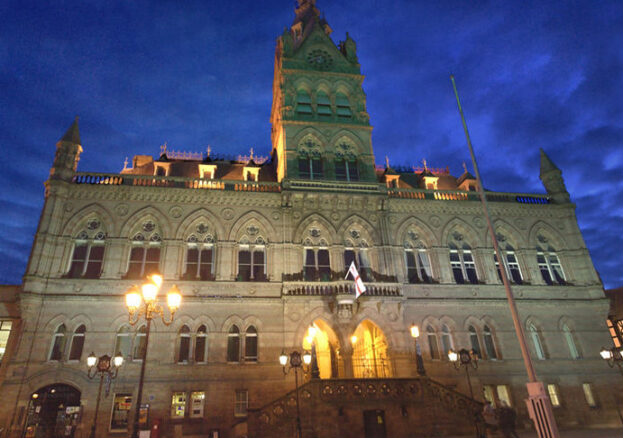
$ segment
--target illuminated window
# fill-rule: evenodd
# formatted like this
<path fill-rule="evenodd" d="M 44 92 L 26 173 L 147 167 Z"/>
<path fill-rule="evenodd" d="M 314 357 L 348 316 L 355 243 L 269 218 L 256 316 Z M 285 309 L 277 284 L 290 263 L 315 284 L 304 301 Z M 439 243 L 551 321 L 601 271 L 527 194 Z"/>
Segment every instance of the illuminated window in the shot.
<path fill-rule="evenodd" d="M 190 418 L 203 418 L 204 414 L 205 396 L 205 392 L 201 391 L 202 392 L 191 392 Z"/>
<path fill-rule="evenodd" d="M 248 404 L 248 390 L 235 390 L 235 400 L 234 413 L 236 417 L 243 417 L 247 416 Z"/>
<path fill-rule="evenodd" d="M 118 331 L 116 337 L 115 347 L 114 354 L 120 353 L 124 358 L 130 357 L 131 347 L 130 331 L 128 326 L 122 326 Z"/>
<path fill-rule="evenodd" d="M 454 348 L 453 343 L 452 337 L 450 331 L 450 330 L 446 324 L 445 323 L 442 327 L 442 332 L 441 336 L 444 358 L 445 360 L 449 351 Z"/>
<path fill-rule="evenodd" d="M 113 432 L 128 431 L 130 412 L 132 404 L 132 394 L 115 394 L 113 398 L 113 404 L 110 427 L 110 431 Z"/>
<path fill-rule="evenodd" d="M 347 159 L 343 158 L 335 162 L 336 180 L 343 181 L 359 181 L 359 175 L 357 161 L 354 159 Z"/>
<path fill-rule="evenodd" d="M 514 249 L 510 245 L 506 245 L 506 247 L 503 251 L 501 247 L 501 249 L 504 260 L 504 266 L 508 280 L 515 284 L 523 284 L 523 278 L 519 264 Z M 502 276 L 499 265 L 498 261 L 497 256 L 494 251 L 493 255 L 496 268 L 500 282 L 502 282 Z"/>
<path fill-rule="evenodd" d="M 160 252 L 160 246 L 151 246 L 147 247 L 141 246 L 133 246 L 130 255 L 129 267 L 126 276 L 129 279 L 141 279 L 151 274 L 159 272 Z"/>
<path fill-rule="evenodd" d="M 172 394 L 171 411 L 171 419 L 180 419 L 184 418 L 186 409 L 186 393 L 182 392 L 176 392 Z"/>
<path fill-rule="evenodd" d="M 65 349 L 66 335 L 66 326 L 62 323 L 56 330 L 53 336 L 52 347 L 50 353 L 49 360 L 54 361 L 59 361 L 63 356 Z"/>
<path fill-rule="evenodd" d="M 508 406 L 512 406 L 511 400 L 508 387 L 507 385 L 497 385 L 496 388 L 498 398 L 500 402 L 505 402 L 501 405 L 504 405 L 504 403 Z"/>
<path fill-rule="evenodd" d="M 190 355 L 190 342 L 191 344 L 190 330 L 187 325 L 183 325 L 179 332 L 178 357 L 177 362 L 185 364 L 188 363 Z"/>
<path fill-rule="evenodd" d="M 429 346 L 429 352 L 432 359 L 440 359 L 439 348 L 438 344 L 437 335 L 431 325 L 427 325 L 426 329 L 427 333 L 427 338 Z"/>
<path fill-rule="evenodd" d="M 562 285 L 566 284 L 566 279 L 558 257 L 555 250 L 550 246 L 547 247 L 547 251 L 543 250 L 540 246 L 537 246 L 537 261 L 543 280 L 549 285 L 557 284 Z"/>
<path fill-rule="evenodd" d="M 478 358 L 482 358 L 481 350 L 478 335 L 476 329 L 472 326 L 470 325 L 468 329 L 471 347 L 472 349 L 478 357 Z"/>
<path fill-rule="evenodd" d="M 559 391 L 557 385 L 553 384 L 548 384 L 547 387 L 548 393 L 553 407 L 559 407 L 560 405 L 560 398 Z"/>
<path fill-rule="evenodd" d="M 0 320 L 0 364 L 6 351 L 8 340 L 10 333 L 12 325 L 12 321 Z"/>
<path fill-rule="evenodd" d="M 236 363 L 240 361 L 240 332 L 239 328 L 234 324 L 230 329 L 228 334 L 227 351 L 227 361 L 232 363 Z"/>
<path fill-rule="evenodd" d="M 494 339 L 491 330 L 488 325 L 485 325 L 483 329 L 483 335 L 485 347 L 488 359 L 498 359 L 498 355 L 496 349 Z"/>
<path fill-rule="evenodd" d="M 69 360 L 79 361 L 82 355 L 85 338 L 86 329 L 85 325 L 80 325 L 74 332 L 72 337 L 69 355 Z"/>
<path fill-rule="evenodd" d="M 478 284 L 478 278 L 470 246 L 464 243 L 460 249 L 455 244 L 451 243 L 449 244 L 450 250 L 450 261 L 456 284 L 463 284 L 467 282 L 474 284 Z"/>
<path fill-rule="evenodd" d="M 305 248 L 304 269 L 304 274 L 305 280 L 312 281 L 320 280 L 325 281 L 329 281 L 331 277 L 330 258 L 328 249 L 324 248 Z"/>
<path fill-rule="evenodd" d="M 249 326 L 246 331 L 245 336 L 245 362 L 258 362 L 258 335 L 257 331 L 254 326 Z"/>
<path fill-rule="evenodd" d="M 562 324 L 562 330 L 570 355 L 572 359 L 581 359 L 581 355 L 578 348 L 576 343 L 574 334 L 567 324 Z"/>
<path fill-rule="evenodd" d="M 621 337 L 621 331 L 617 332 L 617 328 L 619 328 L 619 331 L 622 325 L 623 321 L 618 321 L 619 325 L 618 323 L 615 327 L 611 319 L 606 319 L 607 326 L 609 330 L 613 343 L 615 347 L 620 348 L 621 346 L 620 335 Z"/>
<path fill-rule="evenodd" d="M 527 328 L 528 328 L 529 335 L 532 341 L 535 353 L 538 359 L 545 360 L 547 357 L 544 349 L 540 331 L 533 323 L 529 323 Z"/>
<path fill-rule="evenodd" d="M 267 281 L 266 274 L 265 247 L 262 245 L 240 245 L 238 255 L 238 281 Z"/>
<path fill-rule="evenodd" d="M 144 356 L 146 345 L 146 325 L 142 325 L 137 329 L 134 340 L 134 345 L 133 360 L 137 361 L 141 361 Z"/>
<path fill-rule="evenodd" d="M 584 383 L 583 382 L 582 387 L 584 393 L 585 399 L 588 405 L 593 408 L 597 406 L 593 393 L 591 384 L 589 383 Z"/>
<path fill-rule="evenodd" d="M 432 280 L 432 274 L 428 252 L 425 248 L 411 249 L 413 248 L 405 248 L 405 260 L 407 271 L 408 282 L 412 284 L 417 283 L 430 283 Z"/>
<path fill-rule="evenodd" d="M 209 244 L 195 244 L 191 243 L 187 249 L 186 262 L 186 271 L 184 277 L 187 280 L 200 280 L 205 281 L 214 280 L 213 245 Z"/>
<path fill-rule="evenodd" d="M 207 360 L 207 330 L 205 325 L 202 325 L 198 328 L 196 336 L 195 343 L 194 359 L 196 363 L 205 363 Z"/>

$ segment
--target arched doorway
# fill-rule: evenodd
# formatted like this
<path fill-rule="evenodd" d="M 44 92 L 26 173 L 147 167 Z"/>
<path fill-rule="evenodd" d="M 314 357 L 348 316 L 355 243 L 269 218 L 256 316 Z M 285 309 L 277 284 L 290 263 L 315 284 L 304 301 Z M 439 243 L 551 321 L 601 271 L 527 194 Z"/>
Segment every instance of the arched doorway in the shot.
<path fill-rule="evenodd" d="M 312 378 L 316 372 L 316 377 L 324 379 L 339 377 L 339 342 L 335 333 L 325 321 L 321 320 L 315 320 L 308 330 L 303 341 L 303 349 L 312 353 Z"/>
<path fill-rule="evenodd" d="M 380 328 L 375 324 L 368 320 L 361 322 L 353 334 L 351 340 L 353 347 L 353 374 L 355 378 L 383 378 L 392 377 L 393 373 L 388 354 L 388 345 L 386 337 Z"/>
<path fill-rule="evenodd" d="M 29 402 L 26 425 L 23 436 L 25 438 L 73 437 L 80 414 L 80 391 L 66 384 L 53 384 L 39 389 L 32 394 Z"/>

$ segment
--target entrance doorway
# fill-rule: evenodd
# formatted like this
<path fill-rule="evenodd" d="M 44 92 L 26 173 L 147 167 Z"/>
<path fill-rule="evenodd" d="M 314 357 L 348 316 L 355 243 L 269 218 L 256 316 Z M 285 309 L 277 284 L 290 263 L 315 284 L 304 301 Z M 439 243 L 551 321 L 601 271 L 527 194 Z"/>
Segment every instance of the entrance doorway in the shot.
<path fill-rule="evenodd" d="M 388 353 L 388 344 L 385 336 L 381 329 L 375 324 L 368 320 L 364 320 L 357 328 L 351 338 L 353 345 L 353 373 L 355 378 L 388 378 L 393 376 L 392 370 Z"/>
<path fill-rule="evenodd" d="M 319 319 L 313 322 L 309 328 L 307 334 L 304 339 L 302 345 L 303 350 L 312 352 L 312 376 L 318 377 L 322 379 L 335 378 L 340 377 L 339 372 L 339 342 L 335 333 L 329 325 L 324 321 Z"/>
<path fill-rule="evenodd" d="M 363 412 L 364 418 L 364 424 L 365 438 L 386 438 L 386 434 L 384 412 L 383 410 L 367 410 Z"/>
<path fill-rule="evenodd" d="M 26 425 L 22 436 L 25 438 L 32 438 L 73 437 L 80 415 L 80 391 L 68 385 L 62 384 L 54 384 L 39 389 L 32 394 L 28 407 Z"/>

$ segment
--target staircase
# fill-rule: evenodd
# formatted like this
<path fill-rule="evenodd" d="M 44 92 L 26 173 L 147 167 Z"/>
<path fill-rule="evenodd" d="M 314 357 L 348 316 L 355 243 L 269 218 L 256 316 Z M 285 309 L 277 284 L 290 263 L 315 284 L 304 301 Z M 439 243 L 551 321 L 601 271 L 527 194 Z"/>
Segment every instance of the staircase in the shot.
<path fill-rule="evenodd" d="M 482 408 L 482 404 L 427 377 L 411 378 L 363 379 L 313 379 L 299 387 L 301 421 L 304 438 L 365 437 L 367 430 L 370 437 L 424 437 L 474 434 L 476 417 Z M 292 391 L 258 409 L 250 409 L 248 419 L 249 438 L 296 437 L 296 392 Z M 370 435 L 370 427 L 364 423 L 363 411 L 383 411 L 378 420 L 387 435 Z"/>

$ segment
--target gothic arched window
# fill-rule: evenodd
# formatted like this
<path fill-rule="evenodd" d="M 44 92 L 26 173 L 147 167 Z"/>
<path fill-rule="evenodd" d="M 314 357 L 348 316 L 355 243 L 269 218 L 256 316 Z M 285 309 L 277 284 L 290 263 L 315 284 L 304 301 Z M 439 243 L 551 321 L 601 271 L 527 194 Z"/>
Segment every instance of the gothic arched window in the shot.
<path fill-rule="evenodd" d="M 539 360 L 545 360 L 547 357 L 544 348 L 540 330 L 532 323 L 529 323 L 527 328 L 528 328 L 529 335 L 532 341 L 534 349 L 536 356 Z"/>
<path fill-rule="evenodd" d="M 566 284 L 566 278 L 556 251 L 552 247 L 548 245 L 547 250 L 543 250 L 543 248 L 537 245 L 537 261 L 543 280 L 549 285 L 557 284 L 562 285 Z"/>
<path fill-rule="evenodd" d="M 437 335 L 435 331 L 431 325 L 427 325 L 426 329 L 427 333 L 427 338 L 429 346 L 429 352 L 432 359 L 440 359 L 439 348 L 438 344 Z"/>
<path fill-rule="evenodd" d="M 257 331 L 254 326 L 249 326 L 246 331 L 245 336 L 245 362 L 258 362 L 258 335 Z"/>
<path fill-rule="evenodd" d="M 309 94 L 303 90 L 298 90 L 296 98 L 296 110 L 297 114 L 302 115 L 311 115 L 312 113 L 311 99 Z"/>
<path fill-rule="evenodd" d="M 134 345 L 133 360 L 138 361 L 142 361 L 145 352 L 146 344 L 146 325 L 142 325 L 137 329 L 134 340 Z"/>
<path fill-rule="evenodd" d="M 582 357 L 576 344 L 575 337 L 573 332 L 566 323 L 562 325 L 562 330 L 571 358 L 576 360 Z"/>
<path fill-rule="evenodd" d="M 473 256 L 470 246 L 464 243 L 460 247 L 453 243 L 449 243 L 450 253 L 450 261 L 454 277 L 457 284 L 463 284 L 467 282 L 474 284 L 478 284 L 478 278 Z"/>
<path fill-rule="evenodd" d="M 447 353 L 454 348 L 453 342 L 451 334 L 449 327 L 445 324 L 442 327 L 442 331 L 441 336 L 444 358 L 447 358 Z"/>
<path fill-rule="evenodd" d="M 183 325 L 179 330 L 178 339 L 178 357 L 177 362 L 182 364 L 188 363 L 190 356 L 191 340 L 189 327 L 187 325 Z"/>
<path fill-rule="evenodd" d="M 478 358 L 482 358 L 481 349 L 477 331 L 474 327 L 475 326 L 470 325 L 468 329 L 471 347 L 474 352 L 478 357 Z"/>
<path fill-rule="evenodd" d="M 75 330 L 72 337 L 69 355 L 69 360 L 72 361 L 72 360 L 79 361 L 81 358 L 83 350 L 85 338 L 86 328 L 84 324 L 82 324 Z"/>
<path fill-rule="evenodd" d="M 341 118 L 348 119 L 352 118 L 352 112 L 348 98 L 343 94 L 338 92 L 336 95 L 336 108 L 338 117 Z"/>
<path fill-rule="evenodd" d="M 488 359 L 498 359 L 498 356 L 494 341 L 493 334 L 489 326 L 485 325 L 483 329 L 483 335 L 485 347 Z"/>
<path fill-rule="evenodd" d="M 318 281 L 316 280 L 329 281 L 331 278 L 331 271 L 329 249 L 321 247 L 317 248 L 309 247 L 304 249 L 305 252 L 304 257 L 304 278 L 308 281 Z"/>
<path fill-rule="evenodd" d="M 230 328 L 228 335 L 227 348 L 227 362 L 240 362 L 240 332 L 239 328 L 235 325 Z"/>
<path fill-rule="evenodd" d="M 214 280 L 214 242 L 215 240 L 206 224 L 200 223 L 196 228 L 193 233 L 189 235 L 187 239 L 186 267 L 184 279 L 191 280 L 200 280 L 205 281 Z"/>
<path fill-rule="evenodd" d="M 65 350 L 66 334 L 66 328 L 65 324 L 60 324 L 57 328 L 53 336 L 52 342 L 52 346 L 50 351 L 49 360 L 54 361 L 60 361 L 62 358 Z"/>
<path fill-rule="evenodd" d="M 517 284 L 523 284 L 523 278 L 518 260 L 515 251 L 513 247 L 509 245 L 505 245 L 504 248 L 500 244 L 500 249 L 502 253 L 502 257 L 504 258 L 504 266 L 506 273 L 507 277 L 510 282 Z M 500 270 L 498 261 L 496 253 L 494 251 L 493 255 L 496 268 L 500 282 L 502 282 L 502 275 Z"/>
<path fill-rule="evenodd" d="M 75 240 L 71 263 L 68 271 L 65 277 L 72 278 L 78 278 L 95 279 L 100 277 L 103 263 L 105 248 L 105 240 L 106 234 L 102 227 L 99 219 L 89 219 L 86 223 L 83 230 L 78 234 Z"/>
<path fill-rule="evenodd" d="M 118 353 L 125 358 L 129 358 L 131 350 L 131 346 L 130 331 L 128 326 L 124 325 L 118 331 L 116 336 L 114 352 L 115 356 Z"/>
<path fill-rule="evenodd" d="M 267 281 L 266 270 L 265 245 L 261 244 L 240 244 L 238 252 L 238 281 Z"/>
<path fill-rule="evenodd" d="M 132 246 L 130 254 L 128 270 L 125 278 L 132 279 L 140 279 L 152 274 L 159 272 L 160 257 L 162 237 L 157 225 L 152 220 L 146 220 L 142 224 L 140 229 L 132 237 Z"/>
<path fill-rule="evenodd" d="M 327 94 L 323 91 L 318 91 L 316 95 L 316 107 L 317 111 L 316 111 L 319 116 L 326 117 L 330 117 L 332 114 L 331 102 Z"/>
<path fill-rule="evenodd" d="M 198 328 L 195 340 L 195 344 L 194 359 L 196 363 L 205 363 L 207 360 L 207 330 L 205 325 L 202 325 Z"/>

